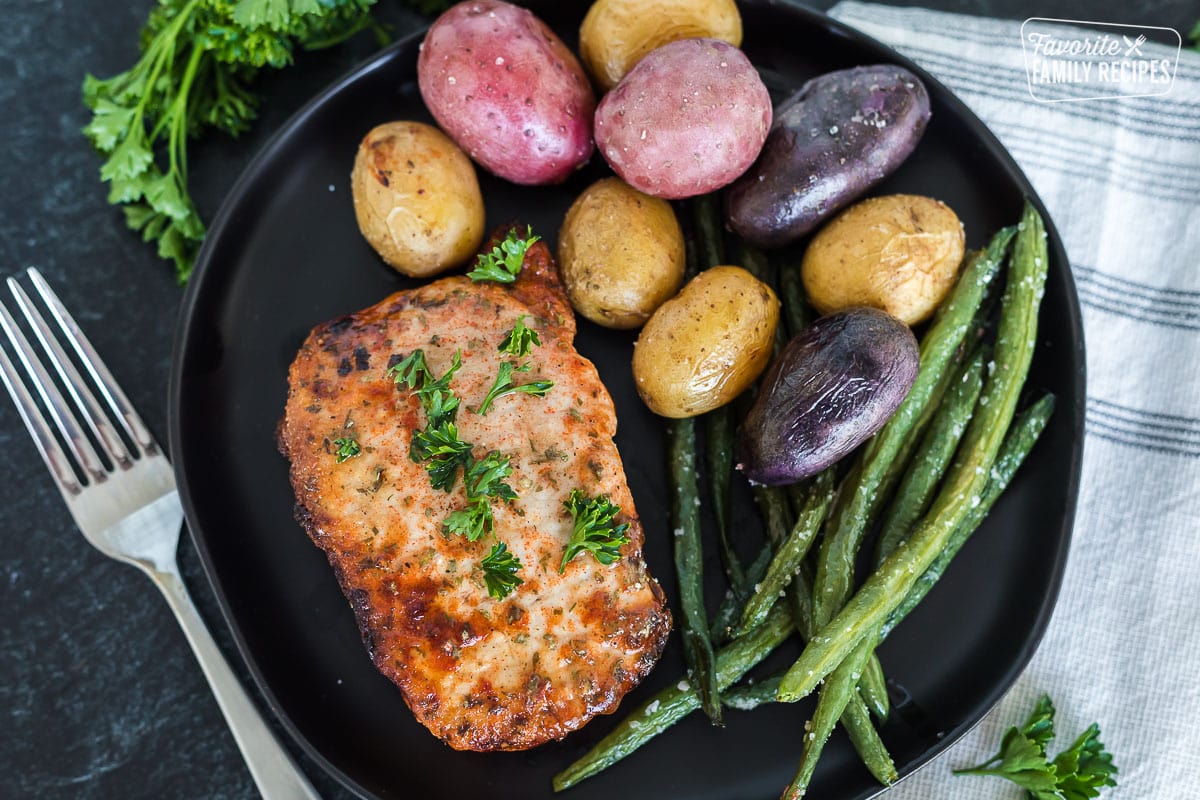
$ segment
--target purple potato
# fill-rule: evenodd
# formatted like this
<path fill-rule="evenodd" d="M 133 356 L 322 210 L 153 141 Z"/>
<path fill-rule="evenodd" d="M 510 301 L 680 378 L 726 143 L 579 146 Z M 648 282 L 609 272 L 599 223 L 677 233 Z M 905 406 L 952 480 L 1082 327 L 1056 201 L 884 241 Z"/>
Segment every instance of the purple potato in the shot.
<path fill-rule="evenodd" d="M 773 123 L 757 162 L 726 191 L 725 205 L 728 224 L 738 235 L 760 247 L 778 247 L 791 243 L 880 182 L 909 156 L 922 136 L 930 115 L 929 95 L 920 80 L 908 70 L 895 65 L 871 65 L 828 73 L 808 81 L 776 110 Z"/>
<path fill-rule="evenodd" d="M 887 422 L 909 392 L 919 368 L 919 347 L 909 327 L 881 310 L 854 308 L 820 318 L 790 341 L 765 376 L 763 386 L 739 432 L 737 440 L 737 468 L 756 484 L 785 485 L 816 474 L 854 450 Z"/>

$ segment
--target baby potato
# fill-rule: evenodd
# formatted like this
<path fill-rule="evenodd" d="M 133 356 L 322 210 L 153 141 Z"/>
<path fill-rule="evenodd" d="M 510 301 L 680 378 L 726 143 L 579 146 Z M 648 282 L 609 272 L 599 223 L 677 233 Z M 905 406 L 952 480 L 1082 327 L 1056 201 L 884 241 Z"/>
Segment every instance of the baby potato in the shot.
<path fill-rule="evenodd" d="M 651 410 L 664 417 L 683 418 L 699 415 L 729 402 L 746 389 L 769 363 L 780 304 L 771 288 L 738 266 L 717 266 L 698 274 L 675 297 L 662 304 L 645 325 L 634 349 L 633 372 L 639 394 Z"/>
<path fill-rule="evenodd" d="M 911 326 L 923 321 L 931 315 L 953 286 L 964 254 L 965 237 L 961 221 L 946 204 L 926 196 L 900 194 L 869 198 L 848 208 L 819 231 L 807 247 L 801 266 L 803 283 L 813 306 L 823 315 L 859 305 L 881 309 Z"/>
<path fill-rule="evenodd" d="M 710 38 L 722 40 L 736 47 L 740 46 L 742 39 L 742 22 L 734 0 L 595 0 L 581 24 L 579 48 L 584 65 L 601 90 L 606 91 L 613 88 L 638 61 L 649 52 L 669 42 L 690 38 Z"/>
<path fill-rule="evenodd" d="M 595 141 L 598 149 L 617 175 L 639 191 L 669 200 L 706 194 L 727 185 L 748 169 L 758 156 L 772 122 L 771 98 L 757 71 L 742 51 L 722 41 L 705 37 L 674 41 L 655 49 L 642 58 L 601 101 L 595 113 Z"/>
<path fill-rule="evenodd" d="M 641 326 L 661 304 L 676 293 L 683 279 L 685 250 L 683 234 L 671 205 L 666 201 L 643 194 L 617 178 L 609 177 L 594 183 L 578 197 L 568 211 L 559 234 L 558 252 L 560 268 L 573 308 L 586 318 L 605 327 L 626 329 Z"/>
<path fill-rule="evenodd" d="M 482 195 L 472 163 L 460 149 L 438 129 L 420 122 L 398 121 L 377 126 L 365 136 L 356 154 L 351 181 L 354 208 L 361 233 L 386 262 L 404 275 L 424 278 L 466 261 L 477 251 L 484 234 L 485 215 Z"/>

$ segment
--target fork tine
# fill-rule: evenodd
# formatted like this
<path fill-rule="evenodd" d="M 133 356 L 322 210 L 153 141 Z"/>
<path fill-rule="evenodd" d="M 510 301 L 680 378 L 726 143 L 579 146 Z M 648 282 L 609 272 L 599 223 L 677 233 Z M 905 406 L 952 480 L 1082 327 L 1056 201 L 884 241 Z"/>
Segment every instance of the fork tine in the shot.
<path fill-rule="evenodd" d="M 97 482 L 106 480 L 107 473 L 100 459 L 82 431 L 67 402 L 55 386 L 27 340 L 18 328 L 8 309 L 0 305 L 0 326 L 7 336 L 56 426 L 63 437 L 71 453 L 88 474 Z M 14 370 L 13 377 L 16 382 L 20 381 Z"/>
<path fill-rule="evenodd" d="M 147 454 L 156 453 L 159 448 L 149 430 L 73 318 L 37 269 L 30 267 L 27 272 L 33 285 L 43 300 L 87 371 L 94 380 L 106 402 L 130 438 Z"/>
<path fill-rule="evenodd" d="M 66 455 L 56 441 L 50 428 L 25 386 L 15 367 L 5 351 L 0 347 L 0 378 L 9 392 L 26 427 L 33 439 L 35 446 L 60 489 L 66 495 L 78 495 L 82 489 Z"/>
<path fill-rule="evenodd" d="M 17 304 L 28 321 L 47 356 L 91 430 L 116 464 L 126 469 L 131 466 L 130 454 L 101 409 L 95 397 L 66 354 L 39 311 L 33 305 L 28 296 L 14 278 L 9 277 L 7 283 L 15 298 Z"/>

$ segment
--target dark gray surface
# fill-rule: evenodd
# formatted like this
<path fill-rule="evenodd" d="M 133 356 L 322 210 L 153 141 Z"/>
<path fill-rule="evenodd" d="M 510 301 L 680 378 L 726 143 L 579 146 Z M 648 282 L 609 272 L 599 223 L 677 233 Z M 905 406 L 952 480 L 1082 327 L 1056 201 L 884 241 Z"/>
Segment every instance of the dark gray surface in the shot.
<path fill-rule="evenodd" d="M 4 614 L 0 637 L 0 798 L 252 798 L 255 791 L 200 672 L 170 613 L 148 581 L 132 569 L 103 558 L 83 542 L 37 458 L 10 402 L 0 399 L 0 446 L 5 465 L 0 487 L 0 607 Z M 10 275 L 27 266 L 39 267 L 71 308 L 153 430 L 165 439 L 166 385 L 176 313 L 181 295 L 168 266 L 124 226 L 118 211 L 107 205 L 97 172 L 100 162 L 78 131 L 88 118 L 79 100 L 79 82 L 87 70 L 105 77 L 129 66 L 149 3 L 3 1 L 0 5 L 0 139 L 8 148 L 0 167 L 0 275 Z M 254 151 L 312 94 L 375 49 L 367 36 L 337 50 L 300 58 L 296 66 L 258 83 L 266 99 L 258 125 L 240 140 L 211 139 L 191 146 L 193 190 L 203 217 L 209 218 Z M 1133 5 L 1072 0 L 938 0 L 927 5 L 962 12 L 1020 18 L 1037 15 L 1168 26 L 1187 32 L 1200 12 L 1194 1 L 1160 0 Z M 185 539 L 179 557 L 197 602 L 236 670 L 244 677 L 190 543 Z M 301 756 L 302 762 L 325 798 L 351 797 Z M 385 15 L 405 31 L 417 21 L 385 0 Z"/>

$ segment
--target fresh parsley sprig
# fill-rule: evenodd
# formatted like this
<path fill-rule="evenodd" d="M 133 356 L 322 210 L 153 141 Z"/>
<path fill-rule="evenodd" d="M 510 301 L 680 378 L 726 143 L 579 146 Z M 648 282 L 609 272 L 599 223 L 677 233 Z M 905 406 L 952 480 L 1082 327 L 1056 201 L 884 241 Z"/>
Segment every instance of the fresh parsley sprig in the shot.
<path fill-rule="evenodd" d="M 489 595 L 498 599 L 503 599 L 524 581 L 517 575 L 522 566 L 518 558 L 508 550 L 505 542 L 497 542 L 485 558 L 480 563 Z"/>
<path fill-rule="evenodd" d="M 468 277 L 475 281 L 490 281 L 502 283 L 511 283 L 515 281 L 520 272 L 528 248 L 540 240 L 540 236 L 533 235 L 531 227 L 527 226 L 526 236 L 522 238 L 515 228 L 509 230 L 505 238 L 489 252 L 480 254 L 474 269 L 467 273 Z"/>
<path fill-rule="evenodd" d="M 516 392 L 542 397 L 553 387 L 553 382 L 543 380 L 533 381 L 515 386 L 512 380 L 512 372 L 529 372 L 533 365 L 528 363 L 518 366 L 508 361 L 501 361 L 498 370 L 498 375 L 493 385 L 476 411 L 480 415 L 485 415 L 495 400 L 504 395 Z"/>
<path fill-rule="evenodd" d="M 591 552 L 598 562 L 605 565 L 611 564 L 620 558 L 619 547 L 629 543 L 628 523 L 614 525 L 615 517 L 621 509 L 610 502 L 608 496 L 586 497 L 579 488 L 572 490 L 564 505 L 572 516 L 574 524 L 572 533 L 560 564 L 560 573 L 564 573 L 568 563 L 580 553 L 586 551 Z"/>
<path fill-rule="evenodd" d="M 211 128 L 235 136 L 247 130 L 256 115 L 257 99 L 248 84 L 262 69 L 287 67 L 296 47 L 315 48 L 334 44 L 372 25 L 380 36 L 382 29 L 369 16 L 372 0 L 159 0 L 142 30 L 140 59 L 129 69 L 106 80 L 87 75 L 83 84 L 83 100 L 94 116 L 82 131 L 105 159 L 99 177 L 110 186 L 108 202 L 123 205 L 127 225 L 156 245 L 159 257 L 173 261 L 178 281 L 186 282 L 205 227 L 188 192 L 187 140 Z"/>
<path fill-rule="evenodd" d="M 1047 748 L 1054 735 L 1054 706 L 1048 696 L 1042 696 L 1023 726 L 1010 728 L 1003 738 L 999 753 L 987 762 L 970 768 L 955 770 L 955 775 L 987 775 L 1005 778 L 1025 789 L 1030 800 L 1086 800 L 1097 797 L 1104 786 L 1117 786 L 1114 776 L 1119 772 L 1099 739 L 1100 728 L 1094 723 L 1052 761 L 1048 759 Z"/>
<path fill-rule="evenodd" d="M 356 439 L 348 437 L 338 437 L 331 442 L 336 449 L 336 463 L 342 463 L 350 458 L 355 457 L 361 454 L 361 447 L 359 443 Z"/>
<path fill-rule="evenodd" d="M 498 348 L 499 352 L 507 354 L 518 358 L 522 358 L 530 354 L 533 346 L 541 346 L 540 338 L 536 330 L 528 327 L 524 324 L 525 315 L 521 315 L 517 320 L 516 324 L 506 334 Z"/>

